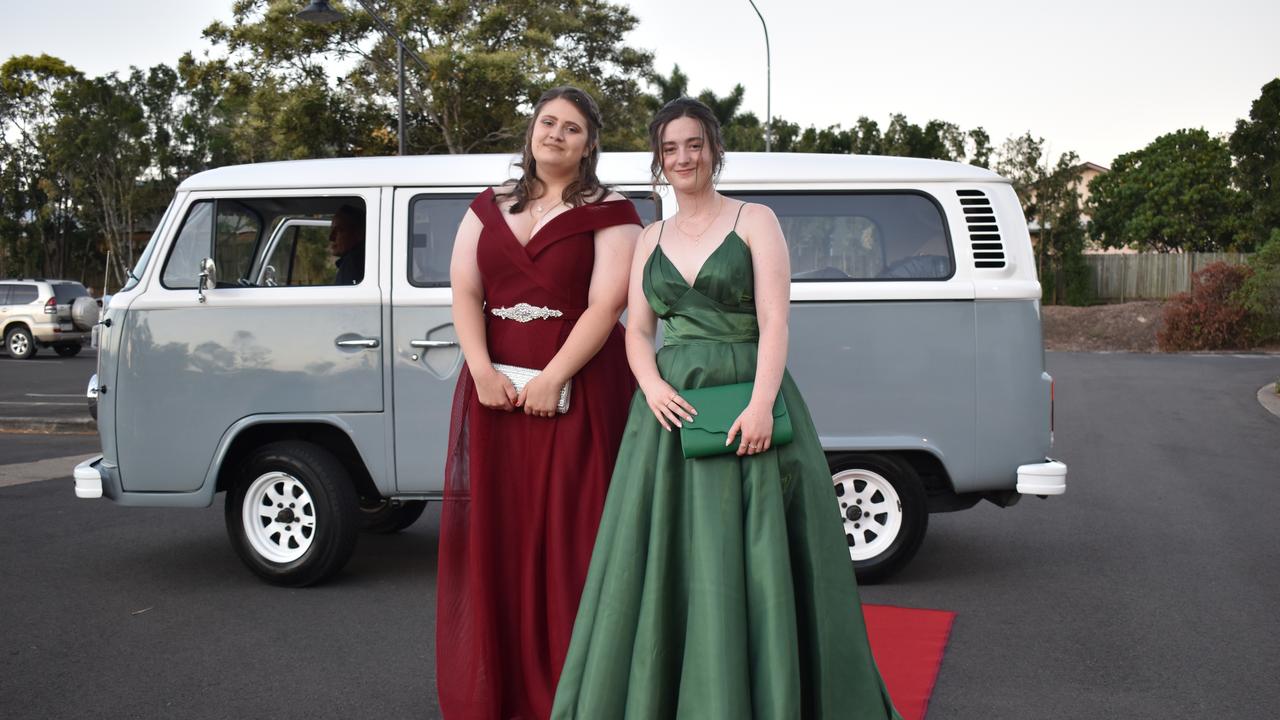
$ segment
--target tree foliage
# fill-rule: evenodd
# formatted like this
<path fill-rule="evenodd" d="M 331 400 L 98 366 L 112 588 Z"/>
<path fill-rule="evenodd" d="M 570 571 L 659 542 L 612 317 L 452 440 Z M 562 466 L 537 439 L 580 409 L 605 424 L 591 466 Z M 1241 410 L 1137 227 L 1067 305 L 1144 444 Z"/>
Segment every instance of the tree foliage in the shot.
<path fill-rule="evenodd" d="M 530 104 L 547 87 L 572 82 L 594 93 L 608 122 L 603 138 L 604 147 L 635 147 L 637 127 L 649 114 L 641 86 L 650 69 L 651 55 L 622 42 L 637 21 L 625 6 L 601 0 L 387 0 L 376 7 L 408 47 L 426 60 L 427 72 L 406 57 L 406 107 L 410 116 L 408 144 L 412 152 L 476 152 L 517 150 Z M 326 99 L 329 111 L 366 119 L 354 138 L 334 134 L 335 128 L 318 128 L 331 143 L 321 151 L 345 155 L 362 148 L 375 149 L 394 133 L 396 103 L 395 40 L 380 31 L 371 17 L 350 3 L 342 20 L 328 26 L 314 26 L 296 19 L 297 3 L 262 0 L 238 0 L 230 23 L 211 23 L 204 35 L 228 51 L 228 67 L 254 78 L 255 87 L 267 87 L 275 94 L 303 94 L 301 105 L 269 107 L 260 93 L 254 93 L 265 124 L 281 134 L 321 121 Z M 345 74 L 330 79 L 327 68 L 336 64 L 351 67 Z"/>
<path fill-rule="evenodd" d="M 1250 246 L 1241 221 L 1243 206 L 1241 195 L 1233 186 L 1232 158 L 1226 141 L 1210 136 L 1204 129 L 1185 129 L 1159 137 L 1143 149 L 1121 155 L 1115 161 L 1110 172 L 1095 179 L 1091 186 L 1091 231 L 1094 238 L 1106 246 L 1119 247 L 1129 246 L 1151 250 L 1219 251 L 1231 248 L 1246 249 Z"/>
<path fill-rule="evenodd" d="M 1079 305 L 1088 303 L 1088 269 L 1083 256 L 1087 233 L 1080 200 L 1080 164 L 1078 155 L 1074 151 L 1061 154 L 1055 164 L 1050 165 L 1045 150 L 1045 140 L 1028 133 L 1009 138 L 996 153 L 995 171 L 1011 181 L 1027 219 L 1036 229 L 1034 248 L 1038 273 L 1046 303 Z"/>
<path fill-rule="evenodd" d="M 1239 120 L 1230 138 L 1231 150 L 1236 159 L 1236 181 L 1249 203 L 1249 232 L 1254 242 L 1260 244 L 1280 226 L 1280 77 L 1263 86 L 1261 94 L 1252 104 L 1248 119 Z"/>
<path fill-rule="evenodd" d="M 1280 340 L 1280 227 L 1272 230 L 1269 240 L 1250 258 L 1248 265 L 1252 272 L 1246 279 L 1234 299 L 1251 315 L 1256 339 L 1262 342 L 1272 342 Z"/>

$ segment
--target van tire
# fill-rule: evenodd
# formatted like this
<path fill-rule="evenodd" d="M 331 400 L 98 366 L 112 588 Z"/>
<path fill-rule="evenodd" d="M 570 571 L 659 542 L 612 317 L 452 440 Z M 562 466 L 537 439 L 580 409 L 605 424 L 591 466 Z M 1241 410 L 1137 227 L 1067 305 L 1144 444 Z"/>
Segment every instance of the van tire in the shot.
<path fill-rule="evenodd" d="M 912 466 L 903 460 L 889 455 L 853 453 L 829 455 L 829 463 L 850 554 L 859 583 L 874 584 L 885 580 L 907 565 L 919 549 L 927 530 L 928 520 L 927 499 L 922 483 Z M 870 514 L 855 518 L 864 504 L 877 502 L 889 504 L 888 513 Z M 855 533 L 860 533 L 861 542 L 854 540 Z"/>
<path fill-rule="evenodd" d="M 10 329 L 5 336 L 5 347 L 12 358 L 22 360 L 29 359 L 37 353 L 37 347 L 31 332 L 25 326 L 19 325 Z"/>
<path fill-rule="evenodd" d="M 250 454 L 241 467 L 237 481 L 226 496 L 225 520 L 233 547 L 242 560 L 259 577 L 276 585 L 301 587 L 319 583 L 344 568 L 354 549 L 359 525 L 357 496 L 347 470 L 337 458 L 325 449 L 308 442 L 289 440 L 266 444 Z M 268 507 L 273 499 L 281 512 L 272 519 L 255 512 L 254 507 Z M 298 506 L 283 507 L 290 499 L 297 500 Z M 259 526 L 250 525 L 254 517 Z"/>
<path fill-rule="evenodd" d="M 79 354 L 81 350 L 81 345 L 77 343 L 66 343 L 53 346 L 55 351 L 60 357 L 73 357 Z"/>
<path fill-rule="evenodd" d="M 378 503 L 366 504 L 362 503 L 360 507 L 361 530 L 375 534 L 393 534 L 408 528 L 419 519 L 426 507 L 426 500 L 396 501 L 382 498 Z"/>

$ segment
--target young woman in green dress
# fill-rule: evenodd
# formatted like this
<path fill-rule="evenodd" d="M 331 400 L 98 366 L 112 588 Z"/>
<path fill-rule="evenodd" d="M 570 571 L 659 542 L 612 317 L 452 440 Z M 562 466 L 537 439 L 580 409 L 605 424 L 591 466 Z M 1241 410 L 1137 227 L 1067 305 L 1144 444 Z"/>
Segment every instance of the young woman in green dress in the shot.
<path fill-rule="evenodd" d="M 552 716 L 561 720 L 764 720 L 897 718 L 868 646 L 857 589 L 823 451 L 805 403 L 785 368 L 790 278 L 788 250 L 778 220 L 769 208 L 725 198 L 714 186 L 724 155 L 718 124 L 709 108 L 695 100 L 683 97 L 662 107 L 650 126 L 655 186 L 661 177 L 671 186 L 680 210 L 672 219 L 649 226 L 640 238 L 630 279 L 626 348 L 638 384 L 608 495 Z M 678 430 L 699 412 L 681 393 L 691 389 L 753 381 L 750 401 L 730 427 L 728 453 L 686 460 Z M 795 432 L 793 441 L 773 447 L 774 402 L 782 394 Z M 663 320 L 664 345 L 654 354 L 657 320 Z"/>

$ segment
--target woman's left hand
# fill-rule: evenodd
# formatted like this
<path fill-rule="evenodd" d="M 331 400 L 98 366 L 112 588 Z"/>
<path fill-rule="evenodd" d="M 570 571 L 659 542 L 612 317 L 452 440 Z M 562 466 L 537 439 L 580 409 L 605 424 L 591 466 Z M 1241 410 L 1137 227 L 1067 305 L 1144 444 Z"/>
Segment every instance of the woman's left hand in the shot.
<path fill-rule="evenodd" d="M 731 445 L 736 435 L 741 432 L 740 444 L 736 452 L 738 456 L 759 454 L 770 449 L 774 421 L 771 404 L 767 405 L 752 402 L 737 418 L 729 430 L 726 445 Z"/>
<path fill-rule="evenodd" d="M 515 404 L 517 408 L 523 408 L 525 414 L 543 417 L 554 417 L 564 382 L 551 378 L 544 372 L 536 376 L 527 383 L 518 396 Z"/>

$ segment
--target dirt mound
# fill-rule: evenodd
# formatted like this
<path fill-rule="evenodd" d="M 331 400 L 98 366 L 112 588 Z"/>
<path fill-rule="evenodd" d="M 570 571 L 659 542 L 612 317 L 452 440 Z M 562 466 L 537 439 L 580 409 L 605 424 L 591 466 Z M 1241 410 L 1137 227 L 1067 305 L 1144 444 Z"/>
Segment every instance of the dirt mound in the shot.
<path fill-rule="evenodd" d="M 1126 303 L 1085 307 L 1042 306 L 1042 321 L 1045 349 L 1055 351 L 1111 351 L 1158 352 L 1156 334 L 1163 320 L 1163 301 L 1140 301 Z"/>

